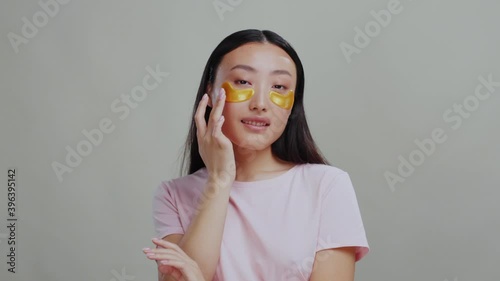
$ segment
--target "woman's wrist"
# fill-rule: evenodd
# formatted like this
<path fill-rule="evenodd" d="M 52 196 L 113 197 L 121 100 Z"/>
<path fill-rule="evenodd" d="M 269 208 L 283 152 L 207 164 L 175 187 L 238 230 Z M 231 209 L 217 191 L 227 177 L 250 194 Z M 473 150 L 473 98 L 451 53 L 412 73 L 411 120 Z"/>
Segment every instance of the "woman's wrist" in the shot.
<path fill-rule="evenodd" d="M 223 187 L 230 187 L 234 181 L 234 176 L 230 175 L 226 173 L 217 173 L 219 174 L 212 173 L 214 174 L 209 174 L 209 177 L 207 181 L 207 185 L 213 185 Z"/>

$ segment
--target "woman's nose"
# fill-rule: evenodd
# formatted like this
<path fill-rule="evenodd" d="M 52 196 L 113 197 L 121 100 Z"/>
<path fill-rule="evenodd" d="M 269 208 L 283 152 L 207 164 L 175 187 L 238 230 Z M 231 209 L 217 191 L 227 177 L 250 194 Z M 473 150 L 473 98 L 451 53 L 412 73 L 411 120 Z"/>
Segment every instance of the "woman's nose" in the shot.
<path fill-rule="evenodd" d="M 269 97 L 268 98 L 269 92 L 268 90 L 266 94 L 266 90 L 261 88 L 254 88 L 254 94 L 250 100 L 250 109 L 253 110 L 265 111 L 267 110 Z"/>

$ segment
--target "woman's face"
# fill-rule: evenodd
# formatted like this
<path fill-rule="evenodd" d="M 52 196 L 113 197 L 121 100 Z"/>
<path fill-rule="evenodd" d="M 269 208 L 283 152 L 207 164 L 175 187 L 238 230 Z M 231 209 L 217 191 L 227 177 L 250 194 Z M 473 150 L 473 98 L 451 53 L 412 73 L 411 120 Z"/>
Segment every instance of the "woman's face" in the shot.
<path fill-rule="evenodd" d="M 213 97 L 214 90 L 218 92 L 224 82 L 229 82 L 235 90 L 253 88 L 253 94 L 249 99 L 237 102 L 226 102 L 223 111 L 225 118 L 222 131 L 236 146 L 254 150 L 261 150 L 267 148 L 280 137 L 286 126 L 291 110 L 283 107 L 270 99 L 270 92 L 274 90 L 274 94 L 278 99 L 282 98 L 275 93 L 285 96 L 296 89 L 296 70 L 294 62 L 286 52 L 273 44 L 263 43 L 248 43 L 237 48 L 224 56 L 217 70 L 216 79 L 213 86 L 209 85 L 207 92 Z"/>

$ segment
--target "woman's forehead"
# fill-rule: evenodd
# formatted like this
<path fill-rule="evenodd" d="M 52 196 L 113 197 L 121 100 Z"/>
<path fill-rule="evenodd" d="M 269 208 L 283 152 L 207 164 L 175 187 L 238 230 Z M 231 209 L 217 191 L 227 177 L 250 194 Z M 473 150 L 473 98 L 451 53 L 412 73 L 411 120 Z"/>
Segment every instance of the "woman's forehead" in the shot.
<path fill-rule="evenodd" d="M 283 74 L 290 73 L 295 79 L 295 64 L 288 54 L 280 48 L 272 44 L 254 43 L 250 43 L 241 46 L 225 55 L 219 66 L 219 69 L 227 73 L 234 71 L 261 72 L 280 72 Z"/>

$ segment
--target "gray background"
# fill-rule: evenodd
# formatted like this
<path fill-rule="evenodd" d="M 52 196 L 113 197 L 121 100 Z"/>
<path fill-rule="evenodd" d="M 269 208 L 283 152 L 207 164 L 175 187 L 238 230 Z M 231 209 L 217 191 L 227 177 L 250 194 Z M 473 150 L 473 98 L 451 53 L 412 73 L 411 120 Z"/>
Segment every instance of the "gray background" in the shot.
<path fill-rule="evenodd" d="M 400 9 L 360 53 L 352 55 L 350 64 L 339 47 L 344 42 L 354 46 L 355 28 L 364 29 L 374 18 L 369 11 L 387 10 L 388 0 L 366 1 L 151 1 L 73 1 L 59 5 L 59 11 L 16 51 L 8 36 L 10 32 L 22 36 L 23 16 L 33 23 L 33 15 L 44 10 L 37 1 L 1 1 L 0 6 L 0 115 L 1 142 L 0 173 L 0 280 L 105 280 L 156 280 L 156 267 L 141 251 L 154 235 L 151 216 L 151 194 L 161 180 L 178 176 L 179 153 L 186 135 L 192 106 L 203 68 L 210 53 L 224 37 L 237 30 L 251 28 L 274 30 L 292 43 L 304 63 L 306 74 L 305 108 L 312 134 L 323 152 L 332 164 L 349 172 L 356 190 L 371 249 L 370 254 L 357 264 L 356 280 L 437 280 L 500 280 L 499 206 L 495 204 L 499 195 L 500 87 L 477 105 L 456 129 L 442 117 L 448 109 L 467 100 L 471 103 L 479 76 L 500 82 L 499 1 L 402 0 Z M 115 128 L 60 182 L 51 166 L 54 161 L 65 163 L 66 146 L 73 148 L 86 139 L 81 130 L 97 129 L 102 118 L 110 118 Z M 110 108 L 112 102 L 142 83 L 147 67 L 157 67 L 170 74 L 122 120 Z M 7 273 L 7 170 L 10 166 L 17 168 L 17 274 Z M 384 175 L 387 171 L 398 175 L 399 155 L 406 160 L 419 149 L 414 140 L 429 138 L 437 127 L 447 136 L 403 182 L 399 182 L 391 189 Z M 232 8 L 220 15 L 213 6 L 220 2 Z"/>

